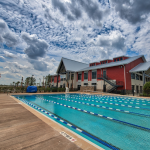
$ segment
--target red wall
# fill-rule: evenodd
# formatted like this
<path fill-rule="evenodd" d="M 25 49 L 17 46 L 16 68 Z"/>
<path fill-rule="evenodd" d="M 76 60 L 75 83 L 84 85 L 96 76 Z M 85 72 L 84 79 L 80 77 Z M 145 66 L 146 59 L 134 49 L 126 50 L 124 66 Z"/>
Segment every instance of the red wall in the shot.
<path fill-rule="evenodd" d="M 54 83 L 57 83 L 57 76 L 54 76 Z"/>
<path fill-rule="evenodd" d="M 124 76 L 124 70 L 123 65 L 121 69 L 120 66 L 116 66 L 114 67 L 110 67 L 106 69 L 102 69 L 102 73 L 103 75 L 103 70 L 106 70 L 106 73 L 108 77 L 114 80 L 118 81 L 122 81 L 123 83 L 123 87 L 119 88 L 116 89 L 118 90 L 125 89 Z"/>
<path fill-rule="evenodd" d="M 84 71 L 82 71 L 81 81 L 84 81 Z"/>
<path fill-rule="evenodd" d="M 57 76 L 54 76 L 54 83 L 57 83 Z M 59 79 L 60 80 L 60 74 L 58 77 L 58 81 Z M 60 81 L 59 81 L 59 82 L 60 82 Z"/>
<path fill-rule="evenodd" d="M 126 65 L 125 71 L 126 73 L 126 88 L 127 90 L 131 90 L 132 89 L 131 85 L 132 87 L 131 82 L 131 74 L 129 72 L 130 70 L 139 64 L 144 62 L 142 58 L 142 57 Z"/>
<path fill-rule="evenodd" d="M 101 74 L 101 69 L 97 69 L 97 78 L 98 78 L 98 75 Z M 102 79 L 98 79 L 97 80 L 97 81 L 100 80 Z"/>

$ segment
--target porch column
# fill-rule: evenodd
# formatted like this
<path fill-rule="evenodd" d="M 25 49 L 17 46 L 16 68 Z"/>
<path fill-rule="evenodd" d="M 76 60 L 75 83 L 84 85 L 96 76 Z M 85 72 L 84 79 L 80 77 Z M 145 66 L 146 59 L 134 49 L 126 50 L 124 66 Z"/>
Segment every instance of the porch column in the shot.
<path fill-rule="evenodd" d="M 143 86 L 144 88 L 145 80 L 145 71 L 143 71 Z"/>
<path fill-rule="evenodd" d="M 58 87 L 58 82 L 59 72 L 57 75 L 57 89 Z"/>

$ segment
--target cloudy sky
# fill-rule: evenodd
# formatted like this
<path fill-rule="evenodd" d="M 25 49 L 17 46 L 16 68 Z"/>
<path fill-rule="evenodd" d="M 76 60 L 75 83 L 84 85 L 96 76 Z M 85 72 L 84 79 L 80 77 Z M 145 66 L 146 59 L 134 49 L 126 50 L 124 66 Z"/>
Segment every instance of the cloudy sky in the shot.
<path fill-rule="evenodd" d="M 116 56 L 123 55 L 133 56 L 138 55 L 145 55 L 148 62 L 150 59 L 150 0 L 4 0 L 0 0 L 0 74 L 1 72 L 0 84 L 9 84 L 15 81 L 21 80 L 21 76 L 25 78 L 33 74 L 39 83 L 39 79 L 46 75 L 55 73 L 62 56 L 64 57 L 87 63 L 107 58 L 111 59 Z"/>

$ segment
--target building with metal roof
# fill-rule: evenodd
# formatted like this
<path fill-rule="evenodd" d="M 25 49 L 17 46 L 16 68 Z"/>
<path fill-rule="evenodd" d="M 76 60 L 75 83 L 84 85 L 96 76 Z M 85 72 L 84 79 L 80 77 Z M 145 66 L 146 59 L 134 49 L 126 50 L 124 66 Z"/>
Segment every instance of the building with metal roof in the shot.
<path fill-rule="evenodd" d="M 62 58 L 60 62 L 56 73 L 58 75 L 54 75 L 52 79 L 52 85 L 60 87 L 64 87 L 68 86 L 70 88 L 76 88 L 80 89 L 80 87 L 85 87 L 94 86 L 94 89 L 97 90 L 110 92 L 118 90 L 119 91 L 123 90 L 125 91 L 129 91 L 133 90 L 138 92 L 142 91 L 144 83 L 150 80 L 150 62 L 147 62 L 143 54 L 138 56 L 131 57 L 125 56 L 121 56 L 113 58 L 112 60 L 108 59 L 102 60 L 99 62 L 90 63 L 88 64 L 80 62 L 66 58 Z M 64 74 L 63 78 L 59 76 L 63 74 Z"/>

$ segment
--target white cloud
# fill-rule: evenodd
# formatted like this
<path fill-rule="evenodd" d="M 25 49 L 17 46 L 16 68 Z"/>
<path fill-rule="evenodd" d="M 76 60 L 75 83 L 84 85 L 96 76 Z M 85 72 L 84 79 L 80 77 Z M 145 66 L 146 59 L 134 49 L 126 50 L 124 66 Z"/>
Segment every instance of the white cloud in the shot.
<path fill-rule="evenodd" d="M 9 51 L 4 51 L 5 57 L 14 58 L 18 57 L 12 53 L 8 52 Z"/>

